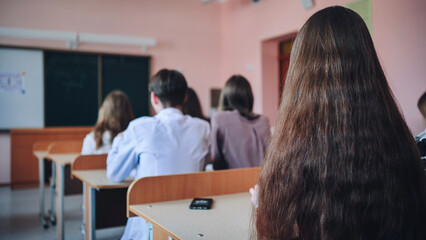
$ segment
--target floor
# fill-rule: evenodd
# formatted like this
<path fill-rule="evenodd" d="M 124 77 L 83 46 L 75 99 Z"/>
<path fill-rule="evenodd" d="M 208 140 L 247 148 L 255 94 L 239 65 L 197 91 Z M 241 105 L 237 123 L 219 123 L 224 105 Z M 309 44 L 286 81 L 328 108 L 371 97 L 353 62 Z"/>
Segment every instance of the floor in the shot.
<path fill-rule="evenodd" d="M 56 226 L 50 226 L 47 230 L 42 227 L 39 220 L 39 212 L 40 196 L 37 188 L 11 190 L 10 186 L 2 186 L 0 189 L 0 239 L 25 240 L 52 240 L 57 239 L 57 235 Z M 65 207 L 64 211 L 65 223 L 65 240 L 78 240 L 82 239 L 81 231 L 82 215 L 81 207 L 82 195 L 65 196 Z M 117 227 L 115 228 L 96 230 L 96 238 L 99 240 L 118 240 L 124 231 L 124 227 Z"/>

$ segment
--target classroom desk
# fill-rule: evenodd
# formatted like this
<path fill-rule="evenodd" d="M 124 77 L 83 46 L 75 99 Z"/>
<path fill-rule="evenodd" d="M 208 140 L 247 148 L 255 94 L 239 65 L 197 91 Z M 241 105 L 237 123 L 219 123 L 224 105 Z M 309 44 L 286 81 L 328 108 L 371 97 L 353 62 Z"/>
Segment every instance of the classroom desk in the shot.
<path fill-rule="evenodd" d="M 48 152 L 46 147 L 46 150 L 42 150 L 34 151 L 33 154 L 39 159 L 44 159 L 48 156 Z"/>
<path fill-rule="evenodd" d="M 72 171 L 72 175 L 77 178 L 83 182 L 84 207 L 85 211 L 86 234 L 86 239 L 96 239 L 95 228 L 96 230 L 96 198 L 95 200 L 96 192 L 102 189 L 118 189 L 122 188 L 127 189 L 133 180 L 132 178 L 129 178 L 124 181 L 120 183 L 116 183 L 112 182 L 107 178 L 106 173 L 106 169 L 98 169 L 94 170 L 82 170 Z"/>
<path fill-rule="evenodd" d="M 243 193 L 213 196 L 213 202 L 212 209 L 208 210 L 194 210 L 188 209 L 192 199 L 181 200 L 135 205 L 129 205 L 129 211 L 145 219 L 153 225 L 152 231 L 154 239 L 159 239 L 158 235 L 156 235 L 158 228 L 166 232 L 168 236 L 175 240 L 182 239 L 188 240 L 193 239 L 249 239 L 250 232 L 249 230 L 252 206 L 250 193 Z"/>
<path fill-rule="evenodd" d="M 169 175 L 141 178 L 131 184 L 127 193 L 127 217 L 142 216 L 152 225 L 151 232 L 155 240 L 180 239 L 247 239 L 249 235 L 249 228 L 251 209 L 251 198 L 248 192 L 257 182 L 261 167 L 253 168 L 237 169 Z M 212 196 L 214 201 L 211 210 L 190 210 L 189 205 L 194 197 Z"/>
<path fill-rule="evenodd" d="M 84 137 L 93 129 L 93 126 L 88 127 L 52 127 L 29 129 L 11 129 L 10 131 L 11 167 L 10 165 L 11 173 L 11 185 L 12 189 L 18 188 L 39 187 L 39 173 L 37 157 L 34 154 L 34 150 L 39 150 L 33 146 L 39 142 L 48 143 L 44 145 L 44 151 L 48 147 L 50 143 L 61 141 L 83 141 Z"/>
<path fill-rule="evenodd" d="M 58 154 L 50 154 L 46 157 L 53 162 L 52 168 L 56 168 L 57 177 L 56 178 L 56 190 L 58 194 L 57 199 L 57 218 L 56 216 L 57 221 L 58 239 L 60 240 L 64 239 L 64 210 L 65 178 L 65 169 L 66 165 L 70 165 L 81 153 L 66 153 L 62 154 L 56 153 Z"/>

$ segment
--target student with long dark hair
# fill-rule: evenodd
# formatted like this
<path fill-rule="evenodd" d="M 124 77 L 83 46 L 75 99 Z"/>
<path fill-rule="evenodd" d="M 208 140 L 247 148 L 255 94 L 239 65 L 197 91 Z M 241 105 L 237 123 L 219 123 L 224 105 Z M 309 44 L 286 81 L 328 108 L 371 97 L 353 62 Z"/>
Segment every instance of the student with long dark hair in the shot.
<path fill-rule="evenodd" d="M 214 169 L 242 168 L 259 166 L 263 164 L 263 159 L 270 136 L 270 128 L 268 120 L 265 116 L 259 115 L 252 112 L 254 100 L 250 84 L 247 79 L 240 75 L 233 75 L 226 83 L 220 94 L 219 105 L 219 112 L 213 115 L 211 120 L 212 132 L 212 147 L 213 165 Z"/>
<path fill-rule="evenodd" d="M 116 90 L 109 93 L 102 104 L 99 110 L 97 122 L 92 131 L 84 138 L 81 154 L 106 154 L 111 148 L 113 139 L 121 132 L 126 129 L 130 121 L 134 119 L 132 108 L 129 100 L 125 93 L 118 90 Z"/>
<path fill-rule="evenodd" d="M 185 101 L 182 107 L 182 110 L 183 114 L 198 118 L 205 120 L 207 120 L 207 119 L 203 114 L 201 104 L 197 95 L 194 89 L 188 87 L 187 92 L 187 96 Z"/>
<path fill-rule="evenodd" d="M 426 239 L 426 179 L 413 138 L 396 104 L 379 61 L 369 32 L 361 17 L 351 10 L 341 7 L 329 7 L 314 14 L 301 29 L 293 46 L 288 73 L 275 129 L 259 181 L 258 203 L 255 220 L 257 239 L 289 239 L 295 237 L 302 239 Z"/>

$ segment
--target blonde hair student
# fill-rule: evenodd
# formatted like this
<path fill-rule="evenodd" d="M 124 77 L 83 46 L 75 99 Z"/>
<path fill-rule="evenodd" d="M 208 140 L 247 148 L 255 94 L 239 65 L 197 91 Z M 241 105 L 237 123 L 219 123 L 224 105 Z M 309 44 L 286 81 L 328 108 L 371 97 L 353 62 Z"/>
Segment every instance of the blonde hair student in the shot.
<path fill-rule="evenodd" d="M 130 121 L 134 119 L 132 108 L 129 100 L 123 91 L 116 90 L 109 93 L 102 104 L 99 110 L 97 122 L 92 131 L 85 137 L 81 153 L 84 154 L 105 154 L 110 150 L 113 140 L 118 134 L 126 129 Z"/>
<path fill-rule="evenodd" d="M 275 128 L 259 181 L 258 204 L 255 221 L 258 239 L 289 239 L 295 237 L 302 239 L 426 239 L 426 179 L 413 138 L 396 104 L 381 66 L 368 30 L 361 17 L 353 11 L 343 7 L 336 6 L 323 9 L 310 17 L 298 33 L 292 50 L 286 82 Z"/>

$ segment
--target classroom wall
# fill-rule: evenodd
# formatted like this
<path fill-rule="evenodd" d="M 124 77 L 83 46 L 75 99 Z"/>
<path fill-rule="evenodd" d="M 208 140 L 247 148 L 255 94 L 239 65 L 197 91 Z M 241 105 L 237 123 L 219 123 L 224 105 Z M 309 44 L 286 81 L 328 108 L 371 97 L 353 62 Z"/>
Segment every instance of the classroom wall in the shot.
<path fill-rule="evenodd" d="M 222 85 L 231 74 L 240 73 L 246 76 L 251 82 L 255 97 L 255 103 L 254 110 L 266 114 L 273 123 L 278 105 L 278 94 L 271 85 L 278 84 L 278 79 L 269 79 L 268 75 L 276 76 L 262 71 L 269 71 L 268 67 L 276 63 L 274 57 L 265 58 L 270 52 L 271 48 L 266 44 L 276 38 L 297 32 L 308 18 L 317 11 L 325 7 L 335 5 L 343 5 L 352 1 L 344 0 L 314 0 L 315 7 L 308 10 L 303 9 L 301 1 L 265 0 L 255 4 L 245 0 L 229 0 L 222 4 L 221 15 L 221 76 Z M 417 108 L 417 100 L 426 89 L 426 48 L 424 44 L 426 40 L 426 29 L 423 25 L 426 21 L 426 1 L 422 0 L 403 1 L 397 0 L 372 0 L 372 13 L 373 41 L 391 87 L 411 130 L 414 135 L 423 130 L 426 126 Z"/>
<path fill-rule="evenodd" d="M 373 3 L 373 39 L 376 45 L 377 51 L 384 67 L 389 82 L 395 96 L 399 103 L 409 127 L 414 135 L 418 134 L 426 128 L 426 124 L 417 107 L 417 102 L 420 97 L 426 90 L 426 28 L 424 25 L 426 22 L 426 1 L 422 0 L 401 1 L 397 0 L 375 0 Z"/>

